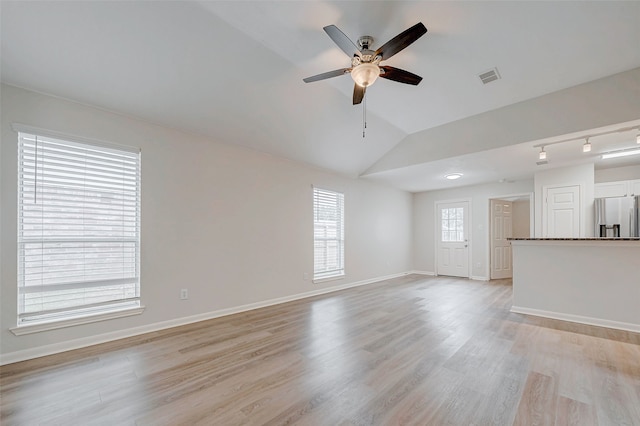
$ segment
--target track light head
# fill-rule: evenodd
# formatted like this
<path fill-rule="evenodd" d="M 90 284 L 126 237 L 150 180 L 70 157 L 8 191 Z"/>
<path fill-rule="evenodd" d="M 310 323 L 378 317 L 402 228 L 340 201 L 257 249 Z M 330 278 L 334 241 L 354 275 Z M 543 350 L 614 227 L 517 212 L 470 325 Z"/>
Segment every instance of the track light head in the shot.
<path fill-rule="evenodd" d="M 541 146 L 541 151 L 539 153 L 539 158 L 540 160 L 544 160 L 547 159 L 547 153 L 544 149 L 544 145 L 542 148 Z"/>

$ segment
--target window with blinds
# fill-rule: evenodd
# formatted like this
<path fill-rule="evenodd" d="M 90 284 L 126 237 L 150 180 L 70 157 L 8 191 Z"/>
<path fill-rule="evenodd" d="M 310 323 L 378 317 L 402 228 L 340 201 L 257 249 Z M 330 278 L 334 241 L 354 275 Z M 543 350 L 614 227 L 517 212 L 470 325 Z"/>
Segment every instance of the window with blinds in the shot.
<path fill-rule="evenodd" d="M 344 272 L 344 194 L 314 187 L 314 280 L 319 280 L 343 276 Z"/>
<path fill-rule="evenodd" d="M 140 239 L 140 149 L 117 148 L 76 142 L 19 132 L 18 203 L 18 326 L 43 323 L 114 312 L 140 306 L 140 279 L 139 263 Z"/>

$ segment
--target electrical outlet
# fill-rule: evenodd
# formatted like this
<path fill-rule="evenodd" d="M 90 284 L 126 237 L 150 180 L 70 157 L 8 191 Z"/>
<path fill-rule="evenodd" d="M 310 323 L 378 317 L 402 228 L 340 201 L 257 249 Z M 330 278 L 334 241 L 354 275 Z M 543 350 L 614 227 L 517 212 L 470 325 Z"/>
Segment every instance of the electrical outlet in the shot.
<path fill-rule="evenodd" d="M 181 289 L 180 294 L 180 299 L 183 300 L 187 300 L 188 298 L 188 290 L 186 289 Z"/>
<path fill-rule="evenodd" d="M 303 272 L 303 280 L 307 281 L 308 279 L 309 281 L 309 274 L 305 272 L 304 274 Z"/>

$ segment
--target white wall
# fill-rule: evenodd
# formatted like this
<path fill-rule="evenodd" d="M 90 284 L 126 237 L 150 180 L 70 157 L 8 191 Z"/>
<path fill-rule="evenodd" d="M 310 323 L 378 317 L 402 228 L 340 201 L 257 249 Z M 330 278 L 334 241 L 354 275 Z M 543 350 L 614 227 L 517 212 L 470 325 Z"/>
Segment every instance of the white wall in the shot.
<path fill-rule="evenodd" d="M 594 164 L 584 164 L 582 165 L 552 169 L 539 172 L 534 175 L 535 195 L 534 219 L 535 221 L 535 237 L 539 238 L 544 237 L 543 232 L 543 214 L 545 206 L 544 197 L 544 188 L 550 186 L 563 186 L 580 185 L 580 191 L 581 210 L 580 215 L 580 237 L 593 237 L 594 229 Z"/>
<path fill-rule="evenodd" d="M 0 355 L 4 361 L 45 352 L 54 345 L 59 350 L 101 335 L 117 336 L 159 324 L 177 323 L 183 319 L 241 306 L 406 272 L 412 269 L 412 194 L 362 180 L 355 180 L 247 149 L 222 143 L 75 103 L 4 85 L 1 89 L 2 126 L 1 181 L 2 187 L 0 321 Z M 142 148 L 142 213 L 141 290 L 145 311 L 142 315 L 15 337 L 8 329 L 16 325 L 16 163 L 17 136 L 10 127 L 14 122 L 64 133 Z M 346 278 L 317 285 L 303 279 L 303 273 L 312 274 L 312 185 L 345 192 Z M 189 300 L 179 301 L 179 288 L 189 288 Z"/>
<path fill-rule="evenodd" d="M 515 238 L 530 238 L 530 200 L 519 200 L 512 203 L 512 236 Z"/>
<path fill-rule="evenodd" d="M 522 194 L 532 193 L 534 188 L 532 180 L 510 183 L 498 183 L 463 187 L 444 190 L 415 193 L 413 197 L 413 261 L 415 270 L 427 273 L 435 273 L 435 203 L 441 201 L 471 199 L 471 216 L 470 231 L 471 257 L 470 261 L 472 278 L 481 279 L 488 279 L 489 275 L 488 257 L 489 253 L 489 199 Z"/>
<path fill-rule="evenodd" d="M 514 271 L 513 282 L 513 303 L 510 311 L 611 328 L 640 332 L 640 311 L 637 304 L 640 299 L 640 287 L 637 280 L 640 275 L 640 241 L 613 241 L 583 240 L 557 241 L 538 240 L 534 241 L 516 241 L 512 242 Z"/>
<path fill-rule="evenodd" d="M 640 179 L 640 164 L 638 165 L 634 165 L 614 168 L 600 169 L 595 169 L 595 183 L 612 182 L 619 181 Z"/>

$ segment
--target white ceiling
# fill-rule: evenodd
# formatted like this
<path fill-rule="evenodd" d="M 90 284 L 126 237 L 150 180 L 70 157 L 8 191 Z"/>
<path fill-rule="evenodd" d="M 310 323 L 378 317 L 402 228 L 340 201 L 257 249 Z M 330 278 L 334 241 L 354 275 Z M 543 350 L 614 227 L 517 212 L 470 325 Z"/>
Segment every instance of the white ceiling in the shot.
<path fill-rule="evenodd" d="M 614 133 L 589 138 L 592 148 L 590 153 L 583 153 L 582 148 L 585 141 L 583 132 L 526 143 L 516 144 L 501 148 L 490 149 L 390 170 L 373 174 L 367 178 L 396 186 L 412 192 L 442 189 L 459 186 L 495 182 L 505 183 L 532 178 L 534 172 L 547 170 L 552 168 L 573 166 L 588 163 L 595 163 L 598 168 L 608 168 L 640 165 L 640 156 L 602 160 L 602 154 L 613 151 L 640 148 L 636 143 L 637 130 L 616 131 L 640 125 L 640 119 L 614 126 L 609 126 L 590 130 L 591 134 L 610 132 Z M 546 164 L 538 165 L 540 148 L 534 146 L 542 143 L 550 143 L 545 148 L 547 155 Z M 443 177 L 454 172 L 463 173 L 463 178 L 453 181 L 448 181 Z"/>
<path fill-rule="evenodd" d="M 221 142 L 237 144 L 352 176 L 361 175 L 410 135 L 640 66 L 640 2 L 533 2 L 275 1 L 155 2 L 149 1 L 23 2 L 1 1 L 1 78 L 6 83 L 44 92 L 208 136 Z M 535 165 L 535 141 L 489 150 L 478 147 L 474 152 L 379 172 L 367 177 L 407 190 L 418 191 L 499 180 L 528 179 L 540 166 Z M 361 35 L 373 35 L 375 48 L 420 20 L 430 32 L 386 63 L 419 74 L 425 79 L 416 87 L 380 79 L 367 91 L 367 134 L 362 138 L 362 106 L 351 106 L 352 82 L 348 75 L 305 85 L 301 78 L 350 65 L 349 60 L 321 28 L 334 23 L 354 41 Z M 597 156 L 574 156 L 568 151 L 578 142 L 555 145 L 555 159 L 544 168 L 593 160 L 598 168 L 613 164 L 640 164 L 640 159 L 600 164 Z M 634 142 L 629 131 L 594 140 L 594 151 L 625 147 Z M 476 74 L 497 66 L 503 79 L 485 86 L 481 84 Z M 458 170 L 466 175 L 454 183 L 443 180 L 442 174 Z M 442 141 L 450 145 L 468 141 Z M 579 137 L 593 131 L 586 128 Z"/>

